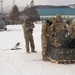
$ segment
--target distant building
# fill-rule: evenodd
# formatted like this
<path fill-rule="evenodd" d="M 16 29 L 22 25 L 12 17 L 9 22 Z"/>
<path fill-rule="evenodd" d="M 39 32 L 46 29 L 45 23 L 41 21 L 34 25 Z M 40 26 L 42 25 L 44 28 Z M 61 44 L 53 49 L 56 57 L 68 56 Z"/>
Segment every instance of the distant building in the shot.
<path fill-rule="evenodd" d="M 75 4 L 70 4 L 69 7 L 74 8 L 75 8 Z"/>
<path fill-rule="evenodd" d="M 74 19 L 75 19 L 75 8 L 38 8 L 37 11 L 40 16 L 40 20 L 45 20 L 52 16 L 53 17 L 54 17 L 58 14 L 61 14 L 63 18 L 67 18 L 68 17 Z"/>

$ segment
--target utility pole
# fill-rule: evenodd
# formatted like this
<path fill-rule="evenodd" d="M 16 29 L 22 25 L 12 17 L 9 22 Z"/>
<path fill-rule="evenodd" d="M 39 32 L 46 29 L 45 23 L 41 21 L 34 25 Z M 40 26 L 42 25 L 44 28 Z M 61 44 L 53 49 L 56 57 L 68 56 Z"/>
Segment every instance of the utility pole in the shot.
<path fill-rule="evenodd" d="M 15 0 L 13 0 L 13 8 L 15 4 Z"/>
<path fill-rule="evenodd" d="M 3 0 L 0 0 L 1 4 L 1 13 L 3 13 Z"/>

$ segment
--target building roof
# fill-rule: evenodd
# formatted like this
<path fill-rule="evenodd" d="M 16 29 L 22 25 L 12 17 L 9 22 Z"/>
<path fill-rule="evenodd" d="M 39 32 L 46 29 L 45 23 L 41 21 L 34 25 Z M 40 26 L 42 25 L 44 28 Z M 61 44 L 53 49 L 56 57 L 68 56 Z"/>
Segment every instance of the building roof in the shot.
<path fill-rule="evenodd" d="M 54 15 L 58 14 L 65 15 L 75 15 L 75 8 L 50 8 L 46 9 L 44 8 L 41 8 L 37 9 L 38 14 L 41 16 L 45 15 L 43 16 L 48 15 Z"/>

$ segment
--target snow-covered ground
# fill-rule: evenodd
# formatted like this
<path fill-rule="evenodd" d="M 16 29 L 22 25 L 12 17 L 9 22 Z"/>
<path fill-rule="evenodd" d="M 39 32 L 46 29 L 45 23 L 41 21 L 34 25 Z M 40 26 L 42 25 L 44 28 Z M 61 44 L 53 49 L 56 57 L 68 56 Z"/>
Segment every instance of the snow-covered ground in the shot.
<path fill-rule="evenodd" d="M 17 25 L 7 26 L 7 29 L 8 27 L 7 31 L 0 31 L 0 75 L 75 75 L 75 64 L 57 64 L 49 62 L 45 62 L 40 59 L 42 59 L 41 54 L 41 50 L 42 52 L 41 47 L 41 24 L 35 24 L 35 28 L 33 33 L 35 44 L 36 49 L 37 53 L 33 53 L 27 54 L 25 48 L 25 43 L 23 33 L 22 26 L 20 25 L 18 25 L 16 26 Z M 20 42 L 21 43 L 19 47 L 23 49 L 20 50 L 11 50 L 11 48 L 13 48 L 17 42 Z"/>

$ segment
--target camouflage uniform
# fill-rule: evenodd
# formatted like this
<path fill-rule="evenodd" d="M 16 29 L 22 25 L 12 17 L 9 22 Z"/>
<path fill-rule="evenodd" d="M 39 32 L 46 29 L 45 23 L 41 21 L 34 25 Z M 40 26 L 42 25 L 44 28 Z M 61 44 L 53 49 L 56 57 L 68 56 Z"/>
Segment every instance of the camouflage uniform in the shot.
<path fill-rule="evenodd" d="M 50 45 L 53 45 L 53 43 L 55 39 L 56 38 L 52 36 L 51 33 L 51 26 L 49 26 L 48 31 L 49 36 L 50 34 L 49 39 Z M 54 23 L 55 19 L 54 17 L 50 17 L 49 20 L 50 22 L 51 20 L 52 24 Z"/>
<path fill-rule="evenodd" d="M 51 34 L 51 30 L 50 29 L 51 29 L 51 25 L 49 25 L 49 23 L 47 23 L 47 21 L 44 21 L 42 26 L 42 35 L 41 35 L 41 40 L 42 40 L 42 57 L 43 57 L 43 60 L 48 60 L 46 52 L 47 53 L 48 46 L 50 45 L 49 43 L 50 43 L 49 38 Z M 49 21 L 49 20 L 48 20 Z"/>
<path fill-rule="evenodd" d="M 65 21 L 68 25 L 70 25 L 72 21 L 71 20 L 70 18 L 66 18 Z"/>
<path fill-rule="evenodd" d="M 55 19 L 54 17 L 50 17 L 49 20 L 50 21 L 53 23 L 54 23 Z"/>
<path fill-rule="evenodd" d="M 71 48 L 75 48 L 75 23 L 73 21 L 72 24 L 68 27 L 68 31 L 71 38 L 70 43 L 69 43 Z"/>
<path fill-rule="evenodd" d="M 72 39 L 75 39 L 75 23 L 72 23 L 68 28 L 69 33 Z"/>
<path fill-rule="evenodd" d="M 51 35 L 54 35 L 55 39 L 54 44 L 55 47 L 60 47 L 61 45 L 58 41 L 59 36 L 65 28 L 66 30 L 67 28 L 66 24 L 62 19 L 62 17 L 58 14 L 56 17 L 55 21 L 51 27 Z M 58 22 L 58 20 L 59 20 L 59 21 Z"/>
<path fill-rule="evenodd" d="M 37 52 L 35 50 L 35 47 L 33 38 L 32 31 L 33 33 L 34 24 L 33 24 L 29 21 L 28 23 L 27 20 L 25 20 L 22 26 L 23 28 L 25 41 L 26 43 L 26 50 L 28 54 L 29 52 L 29 42 L 31 46 L 31 51 L 33 52 Z"/>

